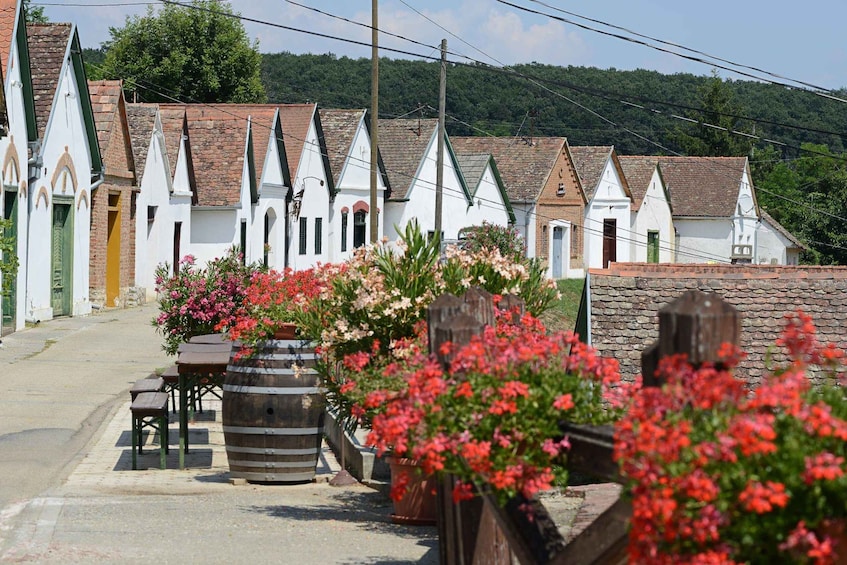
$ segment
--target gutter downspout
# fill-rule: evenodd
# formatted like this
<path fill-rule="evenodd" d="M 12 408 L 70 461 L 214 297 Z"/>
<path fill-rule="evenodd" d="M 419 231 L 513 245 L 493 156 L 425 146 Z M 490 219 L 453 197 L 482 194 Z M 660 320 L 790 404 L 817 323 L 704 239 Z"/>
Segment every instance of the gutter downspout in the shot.
<path fill-rule="evenodd" d="M 33 198 L 32 197 L 34 184 L 40 177 L 41 166 L 43 162 L 40 155 L 40 142 L 28 143 L 32 156 L 27 161 L 28 168 L 27 173 L 27 227 L 25 238 L 26 266 L 24 276 L 25 311 L 24 316 L 25 321 L 39 324 L 40 320 L 34 319 L 29 289 L 30 259 L 31 261 L 30 250 L 31 250 L 30 239 Z"/>

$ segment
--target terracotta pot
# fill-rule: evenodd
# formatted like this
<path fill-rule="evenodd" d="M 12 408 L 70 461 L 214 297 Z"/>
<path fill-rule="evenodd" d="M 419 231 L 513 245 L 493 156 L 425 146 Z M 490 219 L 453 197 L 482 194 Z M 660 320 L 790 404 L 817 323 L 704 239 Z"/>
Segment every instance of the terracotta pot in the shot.
<path fill-rule="evenodd" d="M 293 323 L 281 323 L 274 332 L 274 339 L 282 340 L 291 339 L 295 339 L 296 335 L 297 326 Z"/>
<path fill-rule="evenodd" d="M 402 499 L 394 502 L 394 512 L 391 517 L 392 523 L 414 525 L 436 525 L 436 484 L 434 476 L 424 476 L 421 472 L 420 467 L 413 459 L 403 458 L 385 457 L 390 469 L 392 486 L 405 474 L 408 478 L 407 490 Z"/>
<path fill-rule="evenodd" d="M 825 519 L 820 525 L 816 533 L 832 539 L 835 554 L 835 558 L 832 565 L 847 565 L 847 524 L 844 519 Z"/>

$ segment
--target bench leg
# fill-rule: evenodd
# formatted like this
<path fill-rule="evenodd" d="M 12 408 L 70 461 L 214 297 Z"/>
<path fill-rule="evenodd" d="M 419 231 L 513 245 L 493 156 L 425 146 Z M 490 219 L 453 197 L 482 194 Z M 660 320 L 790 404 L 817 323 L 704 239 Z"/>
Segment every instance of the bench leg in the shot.
<path fill-rule="evenodd" d="M 132 455 L 131 459 L 132 463 L 132 470 L 137 470 L 137 452 L 138 440 L 139 432 L 137 419 L 133 414 L 132 421 L 132 429 L 131 436 L 132 442 Z"/>
<path fill-rule="evenodd" d="M 168 421 L 167 414 L 163 414 L 159 419 L 160 450 L 160 463 L 161 469 L 166 469 L 166 457 L 168 450 Z"/>

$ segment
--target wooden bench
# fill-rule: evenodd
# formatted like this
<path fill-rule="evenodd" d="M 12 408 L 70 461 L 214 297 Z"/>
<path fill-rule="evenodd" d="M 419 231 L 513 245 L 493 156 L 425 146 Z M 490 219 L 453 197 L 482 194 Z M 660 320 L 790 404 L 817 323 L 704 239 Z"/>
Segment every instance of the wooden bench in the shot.
<path fill-rule="evenodd" d="M 153 374 L 145 378 L 140 379 L 131 387 L 130 394 L 133 401 L 139 394 L 147 392 L 159 392 L 163 390 L 165 385 L 163 379 L 157 375 Z"/>
<path fill-rule="evenodd" d="M 162 469 L 166 469 L 166 456 L 168 452 L 168 394 L 164 392 L 140 392 L 131 403 L 132 423 L 132 470 L 137 469 L 137 453 L 142 453 L 142 432 L 145 427 L 159 432 L 160 452 L 160 465 Z"/>

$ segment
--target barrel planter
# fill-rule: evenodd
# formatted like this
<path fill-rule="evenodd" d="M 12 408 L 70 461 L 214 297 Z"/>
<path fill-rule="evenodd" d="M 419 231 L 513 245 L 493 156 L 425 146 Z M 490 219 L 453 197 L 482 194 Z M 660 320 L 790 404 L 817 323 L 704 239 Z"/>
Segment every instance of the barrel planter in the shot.
<path fill-rule="evenodd" d="M 223 384 L 222 419 L 226 450 L 231 477 L 266 483 L 300 483 L 314 479 L 322 443 L 325 400 L 315 366 L 316 358 L 312 342 L 299 340 L 270 340 L 257 347 L 251 355 L 239 357 L 240 346 L 235 343 Z"/>

